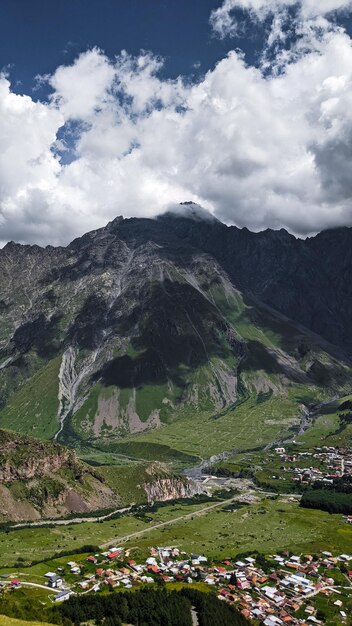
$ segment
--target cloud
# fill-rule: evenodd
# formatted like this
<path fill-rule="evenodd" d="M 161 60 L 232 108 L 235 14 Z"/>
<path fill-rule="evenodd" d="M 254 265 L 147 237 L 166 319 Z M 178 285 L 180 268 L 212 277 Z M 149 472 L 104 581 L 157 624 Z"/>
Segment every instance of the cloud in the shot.
<path fill-rule="evenodd" d="M 240 53 L 233 51 L 196 83 L 180 79 L 168 80 L 161 78 L 162 59 L 145 52 L 134 58 L 125 52 L 112 60 L 96 48 L 79 55 L 73 64 L 61 66 L 46 80 L 53 92 L 45 103 L 13 93 L 7 76 L 0 77 L 0 131 L 1 141 L 0 172 L 0 240 L 61 244 L 86 231 L 103 225 L 116 216 L 154 216 L 170 205 L 186 200 L 197 202 L 223 221 L 255 229 L 284 227 L 301 235 L 344 224 L 352 225 L 350 164 L 352 153 L 352 41 L 340 27 L 320 28 L 307 24 L 299 42 L 273 62 L 280 65 L 280 71 L 268 73 L 259 68 L 248 66 Z"/>
<path fill-rule="evenodd" d="M 351 10 L 352 6 L 352 0 L 224 0 L 222 5 L 218 8 L 213 10 L 210 17 L 210 22 L 215 34 L 221 38 L 238 35 L 239 25 L 239 11 L 246 12 L 253 18 L 262 21 L 271 16 L 286 14 L 288 9 L 296 9 L 299 19 L 304 20 L 325 16 L 333 12 L 346 11 Z"/>
<path fill-rule="evenodd" d="M 60 66 L 52 76 L 47 78 L 49 83 L 53 90 L 52 101 L 67 119 L 76 119 L 89 121 L 96 111 L 103 107 L 109 100 L 110 96 L 109 92 L 115 75 L 113 64 L 95 47 L 94 49 L 81 54 L 72 66 Z"/>

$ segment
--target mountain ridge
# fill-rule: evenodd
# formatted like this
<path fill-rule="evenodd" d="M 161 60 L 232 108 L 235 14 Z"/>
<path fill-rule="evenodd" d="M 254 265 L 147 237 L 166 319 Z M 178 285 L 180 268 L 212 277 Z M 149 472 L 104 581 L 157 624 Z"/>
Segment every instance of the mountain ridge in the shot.
<path fill-rule="evenodd" d="M 214 415 L 225 414 L 224 420 L 241 420 L 242 403 L 252 398 L 257 416 L 273 410 L 275 427 L 262 430 L 276 438 L 299 423 L 301 413 L 314 403 L 349 391 L 349 358 L 352 333 L 345 319 L 350 319 L 349 291 L 352 287 L 348 269 L 352 259 L 352 230 L 334 231 L 311 240 L 300 240 L 283 230 L 254 233 L 214 221 L 167 213 L 155 219 L 117 217 L 104 227 L 74 240 L 65 248 L 30 246 L 9 243 L 0 252 L 0 304 L 2 311 L 0 326 L 0 425 L 45 438 L 74 443 L 111 442 L 142 434 L 173 432 L 180 418 L 190 429 L 192 420 L 207 424 Z M 287 415 L 279 424 L 280 403 Z M 169 446 L 172 441 L 159 441 Z"/>

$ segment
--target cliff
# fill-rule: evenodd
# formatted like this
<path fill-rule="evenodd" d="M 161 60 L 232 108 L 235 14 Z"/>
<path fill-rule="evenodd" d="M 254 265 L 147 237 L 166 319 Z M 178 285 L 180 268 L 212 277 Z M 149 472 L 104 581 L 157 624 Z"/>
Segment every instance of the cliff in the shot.
<path fill-rule="evenodd" d="M 0 516 L 0 521 L 14 521 L 61 517 L 71 513 L 87 512 L 112 507 L 120 504 L 121 500 L 117 492 L 106 485 L 103 475 L 78 460 L 75 452 L 56 444 L 40 442 L 31 438 L 0 430 L 0 494 L 2 505 Z"/>
<path fill-rule="evenodd" d="M 163 501 L 191 498 L 196 495 L 206 493 L 206 489 L 202 487 L 199 483 L 189 478 L 172 476 L 168 478 L 156 478 L 154 482 L 150 483 L 145 483 L 143 486 L 147 494 L 148 503 L 152 503 L 158 501 L 164 502 Z"/>

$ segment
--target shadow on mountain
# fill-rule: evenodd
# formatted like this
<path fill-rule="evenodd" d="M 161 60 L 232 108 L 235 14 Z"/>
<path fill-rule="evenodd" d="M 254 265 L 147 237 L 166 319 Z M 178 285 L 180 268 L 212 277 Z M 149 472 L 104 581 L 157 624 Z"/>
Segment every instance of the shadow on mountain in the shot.
<path fill-rule="evenodd" d="M 34 349 L 40 357 L 46 358 L 50 358 L 56 354 L 61 345 L 59 326 L 60 321 L 64 315 L 60 312 L 58 312 L 47 319 L 42 313 L 36 318 L 23 324 L 16 329 L 11 341 L 13 347 L 15 351 L 24 354 Z"/>
<path fill-rule="evenodd" d="M 95 349 L 102 340 L 105 329 L 109 326 L 108 315 L 108 305 L 104 299 L 98 294 L 91 294 L 85 301 L 81 309 L 70 328 L 68 334 L 70 341 L 78 344 L 81 348 L 91 350 Z"/>
<path fill-rule="evenodd" d="M 186 384 L 189 372 L 205 364 L 212 358 L 216 357 L 224 359 L 232 355 L 240 355 L 244 349 L 243 344 L 238 341 L 233 330 L 219 315 L 215 307 L 210 303 L 195 289 L 187 284 L 168 281 L 147 288 L 141 299 L 142 304 L 135 307 L 129 316 L 117 322 L 118 334 L 132 337 L 130 344 L 136 356 L 125 355 L 112 360 L 95 376 L 106 385 L 116 385 L 120 387 L 137 387 L 148 383 L 161 384 L 165 383 L 170 379 L 176 384 L 182 387 Z M 138 336 L 132 336 L 137 326 L 139 330 Z"/>
<path fill-rule="evenodd" d="M 265 347 L 265 346 L 258 341 L 254 340 L 247 340 L 247 355 L 241 366 L 242 371 L 264 370 L 270 374 L 278 374 L 282 373 L 282 368 L 275 358 Z"/>

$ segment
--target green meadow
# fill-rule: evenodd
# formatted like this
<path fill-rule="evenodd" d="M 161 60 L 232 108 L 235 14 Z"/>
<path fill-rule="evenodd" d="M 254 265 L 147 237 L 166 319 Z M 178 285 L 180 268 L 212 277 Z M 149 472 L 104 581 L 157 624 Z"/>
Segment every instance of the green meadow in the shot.
<path fill-rule="evenodd" d="M 251 505 L 240 506 L 237 510 L 228 511 L 236 507 L 226 505 L 226 501 L 219 507 L 197 516 L 197 510 L 208 508 L 212 504 L 177 504 L 166 506 L 138 518 L 131 516 L 97 523 L 89 522 L 73 525 L 44 528 L 29 528 L 0 534 L 0 569 L 0 573 L 25 571 L 26 563 L 38 560 L 50 561 L 54 554 L 64 550 L 73 554 L 83 545 L 119 544 L 144 553 L 150 545 L 174 544 L 186 552 L 201 552 L 213 559 L 219 559 L 244 552 L 257 550 L 265 554 L 284 549 L 291 549 L 295 551 L 313 553 L 319 550 L 329 550 L 333 552 L 352 552 L 352 528 L 345 523 L 341 515 L 330 515 L 322 511 L 299 508 L 298 503 L 283 497 L 275 500 L 264 499 Z M 154 525 L 183 517 L 188 516 L 164 527 L 151 530 Z M 125 536 L 138 531 L 148 531 L 125 542 Z M 35 566 L 41 572 L 42 564 Z"/>
<path fill-rule="evenodd" d="M 270 441 L 289 435 L 291 427 L 299 424 L 299 411 L 296 403 L 288 397 L 282 397 L 272 396 L 262 403 L 258 403 L 256 396 L 252 396 L 234 408 L 216 416 L 208 414 L 199 414 L 195 411 L 191 414 L 185 413 L 172 423 L 166 425 L 155 431 L 134 437 L 130 442 L 163 445 L 189 455 L 195 455 L 202 458 L 207 458 L 215 454 L 234 449 L 244 450 L 263 447 Z"/>
<path fill-rule="evenodd" d="M 51 439 L 58 429 L 57 415 L 58 409 L 58 376 L 60 367 L 61 355 L 50 361 L 39 370 L 14 393 L 5 407 L 0 412 L 0 428 L 15 430 L 22 433 L 30 435 L 39 439 Z"/>

